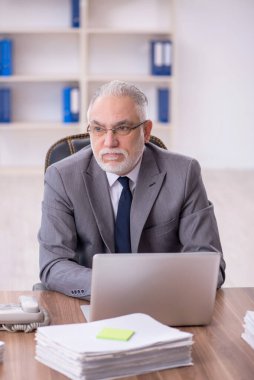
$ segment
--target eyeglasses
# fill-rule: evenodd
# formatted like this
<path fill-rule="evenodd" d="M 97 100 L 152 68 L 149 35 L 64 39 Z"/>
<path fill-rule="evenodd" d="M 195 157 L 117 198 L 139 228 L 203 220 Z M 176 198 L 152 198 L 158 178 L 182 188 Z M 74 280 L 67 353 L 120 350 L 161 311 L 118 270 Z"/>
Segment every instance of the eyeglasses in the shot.
<path fill-rule="evenodd" d="M 108 131 L 112 131 L 113 134 L 116 134 L 121 136 L 125 136 L 130 134 L 132 130 L 136 129 L 142 125 L 143 124 L 147 122 L 147 120 L 146 120 L 136 125 L 131 127 L 126 125 L 121 125 L 114 128 L 108 129 L 100 126 L 94 125 L 88 125 L 87 130 L 87 132 L 95 136 L 99 137 L 105 135 Z"/>

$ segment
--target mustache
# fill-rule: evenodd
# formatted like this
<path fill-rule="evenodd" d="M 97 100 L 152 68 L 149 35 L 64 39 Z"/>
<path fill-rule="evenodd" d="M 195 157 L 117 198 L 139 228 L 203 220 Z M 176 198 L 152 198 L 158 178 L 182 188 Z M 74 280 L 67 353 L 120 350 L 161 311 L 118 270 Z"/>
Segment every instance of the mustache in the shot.
<path fill-rule="evenodd" d="M 102 159 L 103 155 L 108 154 L 121 154 L 126 158 L 128 157 L 128 153 L 123 149 L 115 148 L 102 148 L 104 149 L 100 150 L 99 155 L 100 159 Z"/>

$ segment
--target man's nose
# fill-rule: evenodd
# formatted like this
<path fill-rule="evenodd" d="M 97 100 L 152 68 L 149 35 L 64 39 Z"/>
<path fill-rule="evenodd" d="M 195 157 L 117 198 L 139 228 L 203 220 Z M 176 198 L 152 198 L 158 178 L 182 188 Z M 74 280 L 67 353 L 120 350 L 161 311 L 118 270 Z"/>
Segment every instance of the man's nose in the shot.
<path fill-rule="evenodd" d="M 104 145 L 107 147 L 114 147 L 118 146 L 118 141 L 117 134 L 112 132 L 112 130 L 107 130 L 107 132 L 105 134 L 104 141 Z"/>

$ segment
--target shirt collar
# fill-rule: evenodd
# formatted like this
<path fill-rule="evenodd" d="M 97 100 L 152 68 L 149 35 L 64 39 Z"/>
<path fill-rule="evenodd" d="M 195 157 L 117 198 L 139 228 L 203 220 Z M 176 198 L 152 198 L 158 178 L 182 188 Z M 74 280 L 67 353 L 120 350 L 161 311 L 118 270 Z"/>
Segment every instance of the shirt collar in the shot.
<path fill-rule="evenodd" d="M 134 188 L 136 185 L 138 176 L 141 164 L 142 156 L 141 158 L 137 164 L 130 172 L 125 175 L 126 176 L 131 180 L 134 185 Z M 119 175 L 112 173 L 106 172 L 107 177 L 108 181 L 110 187 L 112 187 L 119 177 Z"/>

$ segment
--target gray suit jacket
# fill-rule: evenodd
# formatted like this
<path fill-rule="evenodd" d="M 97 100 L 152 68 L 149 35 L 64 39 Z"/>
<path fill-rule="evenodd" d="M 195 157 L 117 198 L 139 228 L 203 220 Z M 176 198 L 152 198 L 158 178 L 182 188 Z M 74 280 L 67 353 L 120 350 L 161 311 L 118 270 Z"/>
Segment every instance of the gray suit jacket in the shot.
<path fill-rule="evenodd" d="M 73 155 L 50 166 L 46 172 L 45 179 L 44 199 L 42 205 L 42 219 L 39 233 L 40 253 L 40 279 L 48 289 L 55 290 L 74 297 L 85 297 L 90 295 L 92 258 L 95 253 L 114 253 L 114 218 L 106 174 L 98 165 L 94 159 L 90 146 Z M 152 144 L 147 144 L 143 156 L 137 183 L 133 196 L 131 211 L 131 240 L 132 252 L 157 252 L 222 251 L 213 206 L 208 200 L 201 176 L 199 164 L 196 160 L 160 149 Z M 221 252 L 221 262 L 218 288 L 224 281 L 225 263 Z"/>

